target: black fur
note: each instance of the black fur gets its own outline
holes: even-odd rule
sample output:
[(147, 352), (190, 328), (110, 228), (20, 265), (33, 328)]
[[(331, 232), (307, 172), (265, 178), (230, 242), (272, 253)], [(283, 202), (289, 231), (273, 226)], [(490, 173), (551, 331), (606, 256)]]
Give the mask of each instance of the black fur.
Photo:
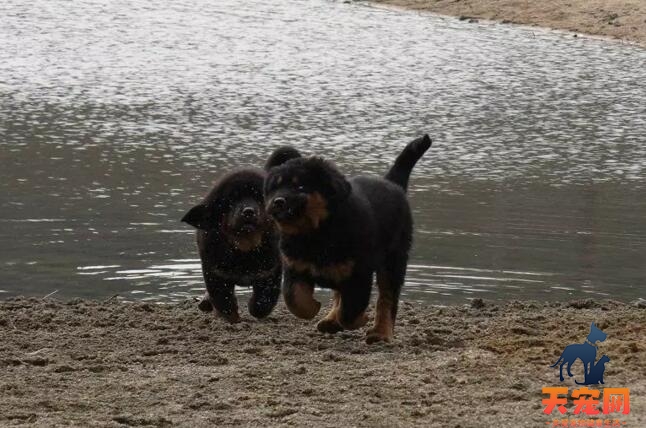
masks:
[[(220, 179), (201, 203), (192, 208), (181, 220), (197, 228), (197, 244), (207, 291), (198, 305), (199, 309), (206, 312), (212, 311), (214, 306), (217, 313), (232, 322), (237, 322), (239, 317), (234, 290), (235, 285), (251, 285), (254, 289), (247, 308), (252, 316), (259, 318), (269, 315), (275, 306), (279, 292), (282, 271), (278, 254), (278, 238), (274, 225), (268, 218), (264, 210), (264, 199), (262, 189), (266, 171), (291, 159), (301, 156), (297, 149), (287, 146), (276, 149), (264, 165), (265, 171), (249, 168), (235, 170)], [(250, 205), (256, 210), (255, 223), (255, 231), (261, 234), (258, 245), (251, 248), (240, 248), (240, 240), (248, 239), (253, 230), (236, 230), (236, 225), (243, 218), (242, 210)]]
[(368, 305), (375, 272), (380, 291), (376, 324), (368, 333), (368, 342), (391, 339), (400, 290), (404, 282), (408, 255), (412, 239), (412, 217), (405, 193), (410, 173), (416, 162), (431, 145), (428, 135), (409, 143), (384, 178), (358, 176), (347, 180), (332, 163), (317, 157), (292, 159), (270, 170), (265, 181), (265, 196), (267, 203), (267, 211), (275, 220), (281, 233), (280, 248), (284, 263), (283, 292), (287, 306), (295, 315), (307, 318), (314, 317), (320, 305), (313, 300), (309, 301), (314, 285), (336, 290), (340, 299), (338, 310), (333, 310), (318, 324), (319, 330), (332, 333), (340, 330), (357, 328), (365, 324), (365, 311)]
[[(265, 213), (262, 187), (265, 174), (261, 169), (238, 169), (221, 178), (201, 203), (192, 208), (181, 220), (197, 228), (197, 241), (207, 293), (199, 306), (203, 311), (210, 311), (214, 306), (217, 313), (231, 322), (239, 321), (237, 302), (234, 292), (234, 285), (247, 285), (253, 287), (253, 293), (248, 305), (248, 309), (252, 316), (259, 318), (265, 317), (273, 310), (280, 292), (281, 269), (278, 248), (278, 237), (272, 223)], [(246, 218), (242, 211), (246, 208), (255, 210), (254, 218)]]
[(300, 152), (294, 148), (289, 146), (284, 146), (275, 150), (270, 156), (265, 164), (265, 170), (267, 171), (272, 168), (280, 165), (291, 159), (301, 157)]
[(421, 156), (429, 149), (432, 143), (429, 135), (425, 135), (411, 142), (400, 154), (396, 159), (394, 164), (385, 176), (386, 179), (395, 183), (407, 191), (409, 177), (412, 169)]

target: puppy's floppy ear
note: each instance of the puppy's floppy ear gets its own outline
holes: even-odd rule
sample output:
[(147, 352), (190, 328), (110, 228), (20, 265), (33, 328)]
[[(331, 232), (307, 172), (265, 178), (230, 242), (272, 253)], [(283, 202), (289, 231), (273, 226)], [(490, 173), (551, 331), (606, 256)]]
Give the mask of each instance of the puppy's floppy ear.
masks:
[(343, 175), (335, 169), (329, 172), (330, 188), (331, 186), (332, 192), (331, 199), (337, 201), (341, 201), (347, 198), (351, 191), (351, 185)]
[(195, 206), (188, 211), (183, 217), (181, 221), (186, 223), (198, 229), (205, 230), (209, 230), (212, 226), (212, 218), (209, 214), (209, 210), (208, 206), (202, 203)]
[(315, 173), (322, 178), (324, 185), (324, 192), (326, 197), (333, 201), (341, 201), (348, 197), (351, 191), (351, 186), (343, 174), (338, 170), (334, 164), (320, 157), (313, 156), (309, 158), (307, 162)]
[(272, 168), (281, 165), (289, 160), (302, 157), (301, 156), (300, 152), (294, 148), (289, 146), (284, 146), (275, 150), (270, 156), (265, 164), (264, 169), (267, 171)]

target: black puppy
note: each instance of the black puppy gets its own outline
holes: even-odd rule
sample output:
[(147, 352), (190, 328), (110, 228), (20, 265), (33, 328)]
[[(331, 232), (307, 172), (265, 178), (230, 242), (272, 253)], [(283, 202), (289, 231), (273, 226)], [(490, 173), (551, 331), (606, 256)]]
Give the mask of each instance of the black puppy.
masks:
[(356, 329), (366, 324), (367, 318), (365, 313), (369, 300), (375, 271), (379, 293), (376, 310), (375, 325), (367, 333), (367, 343), (392, 340), (400, 290), (404, 282), (409, 251), (412, 240), (412, 217), (405, 192), (411, 171), (417, 161), (431, 145), (431, 139), (425, 135), (408, 144), (384, 178), (360, 176), (348, 180), (329, 162), (317, 157), (292, 159), (270, 170), (265, 181), (265, 195), (268, 213), (276, 222), (281, 235), (280, 246), (284, 272), (283, 293), (288, 309), (298, 317), (312, 319), (318, 312), (321, 304), (313, 298), (314, 284), (335, 290), (332, 310), (317, 325), (319, 331), (333, 333), (346, 329)]
[[(199, 306), (202, 311), (211, 311), (214, 306), (217, 313), (232, 323), (240, 321), (234, 289), (235, 285), (253, 286), (253, 293), (248, 304), (249, 313), (256, 318), (266, 317), (274, 308), (280, 293), (281, 265), (278, 249), (278, 237), (273, 223), (264, 211), (263, 185), (265, 171), (252, 168), (245, 168), (235, 170), (219, 179), (207, 196), (181, 219), (198, 229), (196, 236), (207, 292)], [(264, 167), (268, 169), (300, 155), (294, 148), (284, 147), (275, 150)]]

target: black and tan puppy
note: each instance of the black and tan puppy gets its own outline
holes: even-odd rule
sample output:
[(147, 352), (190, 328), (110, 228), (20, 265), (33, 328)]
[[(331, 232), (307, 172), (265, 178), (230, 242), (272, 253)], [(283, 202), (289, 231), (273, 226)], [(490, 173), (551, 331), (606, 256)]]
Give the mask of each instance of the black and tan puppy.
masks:
[(267, 203), (267, 211), (276, 222), (281, 235), (280, 246), (284, 272), (283, 293), (287, 307), (296, 316), (307, 319), (314, 318), (320, 309), (320, 303), (313, 298), (314, 285), (334, 290), (333, 308), (318, 324), (318, 331), (332, 333), (347, 329), (356, 329), (366, 324), (367, 318), (365, 312), (368, 305), (375, 271), (379, 294), (377, 302), (375, 324), (367, 333), (367, 343), (392, 340), (400, 290), (404, 282), (409, 251), (412, 240), (412, 217), (405, 192), (411, 171), (417, 161), (431, 145), (431, 139), (426, 135), (408, 144), (384, 178), (357, 176), (348, 180), (329, 162), (317, 157), (292, 159), (270, 170), (265, 181), (265, 196)]
[[(240, 321), (234, 289), (235, 285), (253, 286), (253, 292), (248, 304), (249, 313), (256, 318), (267, 317), (275, 307), (280, 291), (280, 284), (282, 271), (278, 248), (278, 237), (273, 223), (264, 210), (263, 183), (266, 171), (252, 168), (236, 169), (219, 179), (207, 196), (183, 217), (182, 221), (197, 228), (197, 244), (207, 291), (199, 307), (204, 311), (214, 310), (231, 323)], [(301, 155), (294, 148), (285, 147), (275, 150), (265, 166), (265, 170)]]

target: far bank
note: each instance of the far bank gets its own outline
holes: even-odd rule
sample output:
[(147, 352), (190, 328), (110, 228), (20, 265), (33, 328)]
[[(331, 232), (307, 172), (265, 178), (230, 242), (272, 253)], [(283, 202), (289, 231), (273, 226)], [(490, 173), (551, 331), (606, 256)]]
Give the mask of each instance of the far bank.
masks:
[(468, 19), (484, 19), (517, 24), (531, 25), (613, 38), (635, 43), (646, 48), (646, 1), (640, 0), (571, 0), (566, 2), (562, 0), (547, 0), (538, 2), (525, 0), (373, 0), (374, 3), (384, 4), (447, 15), (451, 15)]

